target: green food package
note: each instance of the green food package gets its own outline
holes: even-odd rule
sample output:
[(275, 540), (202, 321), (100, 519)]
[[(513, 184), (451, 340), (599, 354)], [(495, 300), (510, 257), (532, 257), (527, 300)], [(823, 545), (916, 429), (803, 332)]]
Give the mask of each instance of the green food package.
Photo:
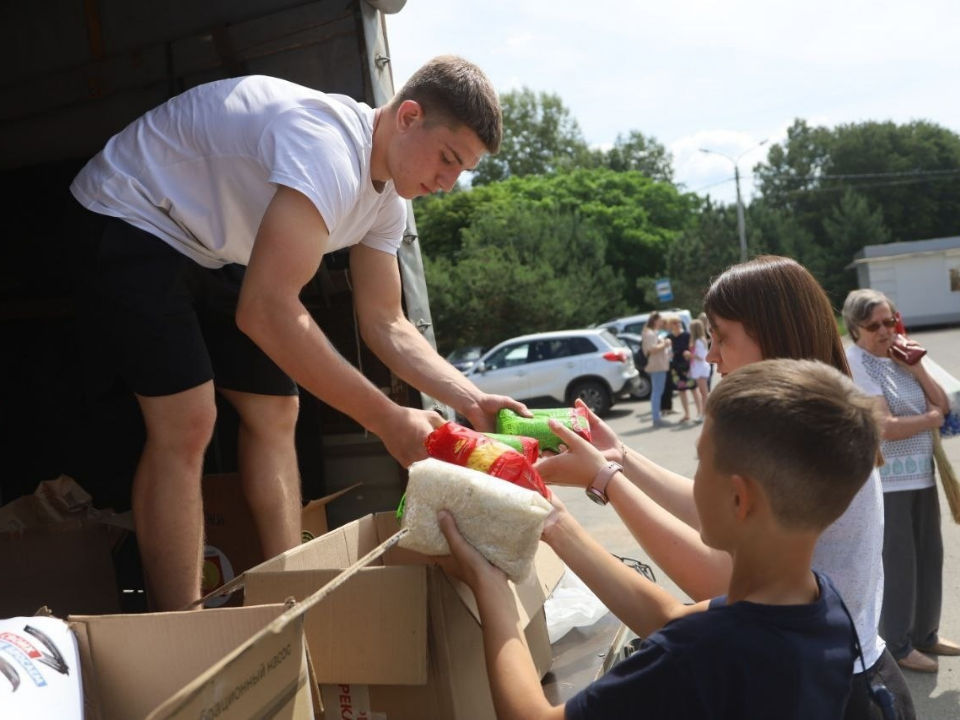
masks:
[(547, 423), (550, 418), (555, 419), (588, 441), (592, 440), (586, 413), (576, 406), (571, 408), (541, 409), (532, 409), (533, 418), (523, 417), (508, 409), (504, 408), (498, 411), (496, 431), (500, 434), (517, 435), (534, 438), (539, 442), (541, 451), (560, 452), (561, 441), (550, 429)]

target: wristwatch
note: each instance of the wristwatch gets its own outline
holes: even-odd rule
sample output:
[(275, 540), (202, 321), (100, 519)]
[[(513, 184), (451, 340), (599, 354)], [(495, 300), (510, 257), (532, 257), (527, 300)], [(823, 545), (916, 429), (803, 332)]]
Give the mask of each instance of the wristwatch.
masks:
[(586, 488), (586, 494), (592, 501), (600, 505), (605, 506), (609, 501), (606, 491), (606, 487), (613, 476), (618, 472), (622, 471), (622, 465), (613, 461), (608, 461), (599, 471), (589, 487)]

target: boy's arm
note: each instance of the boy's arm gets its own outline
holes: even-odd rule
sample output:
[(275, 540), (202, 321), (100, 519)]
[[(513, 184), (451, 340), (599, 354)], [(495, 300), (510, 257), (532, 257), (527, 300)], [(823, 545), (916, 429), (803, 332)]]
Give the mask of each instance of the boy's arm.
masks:
[[(703, 544), (698, 531), (668, 512), (621, 473), (616, 473), (607, 485), (606, 492), (611, 504), (632, 534), (650, 557), (686, 593), (697, 602), (727, 593), (733, 565), (728, 554), (712, 549)], [(600, 451), (563, 426), (551, 423), (551, 427), (570, 450), (560, 455), (537, 462), (537, 468), (544, 480), (550, 483), (583, 487), (589, 486), (606, 460)], [(628, 470), (639, 455), (628, 452)], [(593, 440), (603, 437), (602, 433)]]
[(302, 288), (316, 273), (328, 245), (329, 235), (323, 219), (308, 198), (295, 190), (280, 185), (263, 216), (241, 289), (236, 319), (238, 325), (280, 368), (311, 393), (351, 417), (381, 438), (390, 453), (405, 466), (425, 456), (422, 441), (442, 420), (436, 413), (400, 406), (392, 402), (355, 368), (337, 353), (299, 299)]
[(516, 603), (505, 575), (484, 558), (459, 534), (453, 516), (442, 510), (438, 515), (439, 525), (450, 547), (455, 564), (444, 562), (443, 566), (447, 571), (463, 580), (472, 590), (476, 599), (481, 619), (486, 665), (497, 717), (501, 720), (564, 720), (564, 706), (551, 706), (544, 694), (531, 656), (519, 627)]
[(401, 301), (402, 289), (397, 257), (361, 244), (351, 248), (350, 260), (355, 302), (361, 334), (366, 344), (394, 373), (413, 386), (459, 411), (478, 430), (494, 430), (496, 411), (505, 406), (525, 416), (529, 413), (524, 405), (508, 397), (483, 393), (458, 370), (443, 359), (425, 338), (403, 314)]

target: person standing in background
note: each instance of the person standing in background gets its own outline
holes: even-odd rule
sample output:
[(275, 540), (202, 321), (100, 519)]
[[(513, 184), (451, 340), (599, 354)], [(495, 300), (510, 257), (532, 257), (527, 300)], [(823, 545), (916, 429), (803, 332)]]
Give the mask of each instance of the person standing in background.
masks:
[(950, 410), (946, 393), (919, 362), (911, 366), (894, 358), (889, 352), (896, 335), (896, 307), (883, 293), (868, 289), (851, 291), (844, 304), (843, 317), (854, 344), (846, 351), (853, 379), (867, 395), (875, 396), (884, 422), (881, 449), (885, 462), (880, 469), (884, 503), (883, 567), (886, 579), (879, 628), (891, 653), (902, 668), (916, 672), (938, 672), (937, 655), (960, 655), (960, 646), (937, 635), (941, 615), (943, 550), (938, 493), (934, 480), (933, 431), (942, 425), (944, 414)]
[[(697, 319), (702, 323), (706, 336), (708, 348), (711, 341), (710, 328), (710, 324), (706, 312), (701, 312)], [(711, 363), (709, 376), (707, 380), (707, 386), (708, 392), (712, 385), (712, 379), (714, 372), (714, 368)]]
[[(683, 406), (684, 414), (681, 421), (686, 422), (690, 420), (690, 410), (687, 390), (692, 389), (696, 395), (696, 383), (689, 378), (689, 357), (690, 333), (684, 328), (680, 315), (672, 314), (667, 317), (667, 327), (672, 340), (669, 378), (671, 382), (669, 384), (675, 388)], [(698, 415), (702, 415), (702, 410), (698, 404)]]
[(650, 399), (652, 422), (654, 427), (660, 427), (664, 424), (661, 418), (661, 402), (669, 369), (669, 362), (668, 353), (672, 343), (670, 338), (661, 338), (659, 332), (663, 325), (663, 318), (659, 312), (655, 311), (650, 314), (642, 333), (642, 350), (647, 358), (646, 371), (651, 380), (652, 386)]
[(703, 422), (704, 410), (709, 392), (708, 382), (712, 371), (712, 366), (706, 360), (709, 349), (706, 328), (701, 320), (697, 319), (691, 322), (689, 349), (686, 353), (690, 364), (689, 377), (694, 383), (693, 394), (698, 413), (697, 422)]

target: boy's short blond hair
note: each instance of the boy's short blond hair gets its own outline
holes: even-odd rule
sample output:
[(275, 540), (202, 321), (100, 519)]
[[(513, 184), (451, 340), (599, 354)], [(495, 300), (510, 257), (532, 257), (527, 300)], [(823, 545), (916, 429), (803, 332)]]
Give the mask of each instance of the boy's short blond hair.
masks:
[(785, 528), (822, 530), (841, 516), (874, 467), (881, 437), (876, 402), (861, 392), (848, 377), (824, 363), (807, 360), (777, 359), (753, 363), (728, 374), (709, 396), (705, 412), (711, 421), (715, 469), (725, 474), (737, 474), (752, 479), (763, 487), (777, 522)]
[(502, 111), (498, 95), (486, 74), (477, 66), (461, 57), (450, 55), (434, 57), (415, 72), (389, 103), (395, 108), (407, 100), (413, 100), (423, 108), (426, 122), (442, 124), (455, 129), (464, 125), (474, 131), (489, 153), (494, 154), (499, 153), (503, 134)]

